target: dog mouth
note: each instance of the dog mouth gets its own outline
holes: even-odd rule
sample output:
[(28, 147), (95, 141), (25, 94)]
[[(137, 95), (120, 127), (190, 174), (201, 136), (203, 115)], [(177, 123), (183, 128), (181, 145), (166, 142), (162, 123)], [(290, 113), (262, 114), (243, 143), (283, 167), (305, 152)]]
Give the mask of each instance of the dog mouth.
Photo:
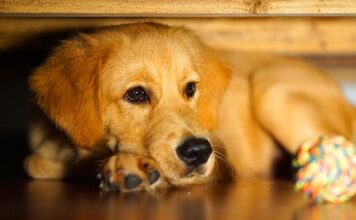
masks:
[(206, 168), (203, 164), (202, 166), (196, 167), (188, 167), (185, 171), (183, 176), (181, 177), (184, 178), (191, 178), (195, 176), (204, 176), (206, 173)]
[(212, 173), (214, 169), (215, 162), (215, 158), (212, 154), (207, 162), (201, 165), (196, 167), (186, 166), (182, 169), (182, 167), (180, 173), (176, 173), (175, 175), (169, 175), (168, 180), (175, 185), (179, 186), (200, 184), (209, 182)]

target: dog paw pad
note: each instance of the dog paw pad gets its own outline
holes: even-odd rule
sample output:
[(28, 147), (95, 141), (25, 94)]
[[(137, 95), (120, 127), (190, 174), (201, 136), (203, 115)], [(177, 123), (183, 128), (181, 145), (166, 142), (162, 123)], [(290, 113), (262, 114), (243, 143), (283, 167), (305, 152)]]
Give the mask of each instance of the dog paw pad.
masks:
[(115, 182), (110, 181), (106, 181), (104, 180), (101, 184), (100, 186), (103, 190), (108, 191), (120, 191), (120, 189), (119, 185)]
[(160, 172), (159, 174), (158, 170), (153, 170), (149, 172), (148, 177), (150, 185), (153, 184), (158, 181), (160, 177)]
[(101, 181), (101, 188), (105, 191), (118, 191), (122, 192), (139, 191), (153, 191), (164, 186), (168, 185), (164, 178), (162, 176), (155, 161), (149, 158), (139, 155), (127, 153), (122, 153), (117, 155), (111, 156), (103, 165), (101, 173), (98, 177)]
[(126, 189), (133, 189), (139, 186), (143, 181), (142, 179), (135, 175), (130, 174), (125, 177), (125, 184), (124, 182)]

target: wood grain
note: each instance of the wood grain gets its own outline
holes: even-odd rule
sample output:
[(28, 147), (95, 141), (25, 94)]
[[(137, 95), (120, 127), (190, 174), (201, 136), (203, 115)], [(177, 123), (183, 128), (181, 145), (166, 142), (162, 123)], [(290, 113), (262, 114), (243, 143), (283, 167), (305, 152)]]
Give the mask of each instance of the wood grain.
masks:
[(0, 50), (13, 47), (22, 42), (40, 35), (70, 30), (80, 31), (81, 29), (112, 25), (116, 25), (124, 23), (141, 22), (150, 20), (172, 25), (184, 26), (195, 31), (200, 38), (210, 46), (219, 50), (268, 52), (271, 53), (313, 55), (317, 54), (328, 55), (352, 55), (356, 53), (356, 18), (217, 18), (191, 19), (183, 18), (167, 19), (153, 18), (149, 19), (117, 18), (63, 18), (59, 19), (51, 18), (0, 18)]
[(187, 1), (177, 0), (137, 0), (133, 1), (117, 0), (103, 0), (97, 1), (81, 0), (0, 0), (0, 12), (9, 15), (54, 16), (151, 16), (225, 16), (288, 15), (350, 15), (356, 13), (356, 1), (351, 0), (347, 1), (343, 0), (241, 0), (191, 0)]

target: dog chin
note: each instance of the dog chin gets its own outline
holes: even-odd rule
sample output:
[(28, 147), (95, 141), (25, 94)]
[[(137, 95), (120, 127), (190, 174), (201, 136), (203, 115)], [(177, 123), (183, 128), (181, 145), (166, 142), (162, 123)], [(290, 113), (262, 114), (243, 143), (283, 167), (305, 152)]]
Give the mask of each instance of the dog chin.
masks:
[(201, 184), (210, 182), (212, 179), (212, 174), (214, 167), (214, 163), (215, 159), (214, 156), (211, 156), (206, 164), (197, 168), (193, 169), (191, 169), (187, 168), (187, 170), (184, 175), (180, 175), (176, 177), (170, 178), (168, 178), (169, 182), (174, 185), (179, 186), (183, 186)]

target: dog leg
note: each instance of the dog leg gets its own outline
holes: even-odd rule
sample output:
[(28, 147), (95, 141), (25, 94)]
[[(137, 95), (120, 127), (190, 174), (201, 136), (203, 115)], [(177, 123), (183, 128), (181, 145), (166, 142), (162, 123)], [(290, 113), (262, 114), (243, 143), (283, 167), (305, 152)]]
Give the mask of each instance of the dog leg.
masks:
[(64, 133), (62, 133), (41, 114), (36, 114), (36, 111), (33, 116), (34, 120), (29, 129), (29, 143), (32, 153), (32, 154), (27, 157), (24, 163), (24, 169), (30, 177), (37, 179), (60, 179), (68, 177), (94, 177), (98, 171), (98, 162), (112, 154), (110, 150), (105, 148), (95, 149), (88, 150), (76, 147), (68, 138)]
[(323, 135), (341, 135), (349, 140), (353, 141), (352, 114), (353, 110), (351, 105), (345, 99), (341, 91), (335, 82), (317, 70), (299, 61), (287, 60), (286, 62), (273, 64), (264, 67), (251, 76), (252, 90), (252, 99), (254, 104), (253, 108), (254, 114), (260, 124), (290, 152), (295, 153), (303, 142), (311, 138)]

